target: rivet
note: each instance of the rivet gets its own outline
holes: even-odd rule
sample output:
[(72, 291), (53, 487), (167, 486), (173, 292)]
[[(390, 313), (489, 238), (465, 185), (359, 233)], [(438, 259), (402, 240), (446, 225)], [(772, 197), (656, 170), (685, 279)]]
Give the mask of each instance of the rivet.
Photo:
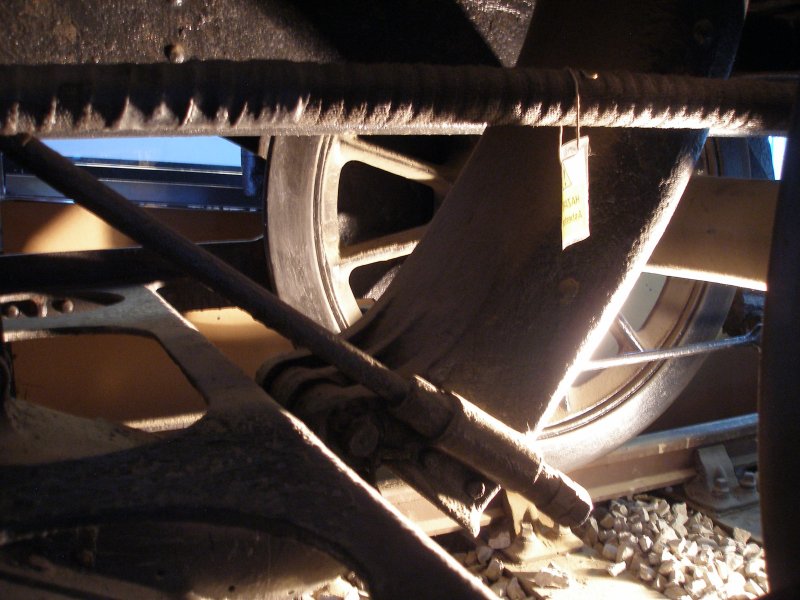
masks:
[(184, 62), (186, 59), (186, 55), (185, 50), (182, 44), (178, 43), (167, 45), (165, 49), (165, 54), (171, 63), (179, 64)]

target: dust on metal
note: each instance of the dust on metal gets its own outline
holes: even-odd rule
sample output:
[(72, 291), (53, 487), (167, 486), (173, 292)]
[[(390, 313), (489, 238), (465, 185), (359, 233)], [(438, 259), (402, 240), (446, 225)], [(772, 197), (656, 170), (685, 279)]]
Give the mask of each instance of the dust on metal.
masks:
[[(572, 70), (468, 66), (323, 64), (279, 61), (186, 61), (181, 44), (173, 44), (165, 50), (172, 64), (0, 66), (0, 134), (28, 133), (43, 136), (128, 135), (250, 135), (273, 134), (316, 135), (348, 132), (390, 134), (407, 133), (475, 134), (489, 125), (566, 126), (575, 124), (577, 105)], [(746, 79), (726, 80), (618, 71), (579, 75), (581, 122), (588, 127), (615, 127), (707, 129), (738, 135), (786, 132), (797, 83)]]

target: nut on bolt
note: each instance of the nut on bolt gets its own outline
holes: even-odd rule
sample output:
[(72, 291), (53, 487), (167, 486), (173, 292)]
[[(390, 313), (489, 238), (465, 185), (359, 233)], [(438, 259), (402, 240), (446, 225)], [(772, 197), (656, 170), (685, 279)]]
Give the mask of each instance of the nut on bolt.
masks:
[(53, 304), (55, 309), (60, 312), (66, 314), (72, 313), (74, 310), (74, 304), (72, 300), (67, 298), (57, 300)]
[(579, 281), (571, 277), (567, 277), (558, 283), (559, 301), (560, 305), (569, 305), (574, 301), (578, 294), (580, 287)]
[(727, 496), (730, 492), (730, 487), (727, 478), (724, 476), (718, 476), (714, 479), (711, 492), (713, 496), (720, 497)]
[(348, 453), (352, 456), (358, 458), (365, 458), (373, 454), (377, 448), (380, 440), (380, 432), (378, 428), (371, 418), (367, 416), (361, 416), (354, 419), (348, 427), (344, 435), (344, 445)]
[(757, 486), (757, 474), (752, 471), (745, 471), (742, 476), (739, 480), (739, 484), (742, 488), (749, 489), (755, 489)]

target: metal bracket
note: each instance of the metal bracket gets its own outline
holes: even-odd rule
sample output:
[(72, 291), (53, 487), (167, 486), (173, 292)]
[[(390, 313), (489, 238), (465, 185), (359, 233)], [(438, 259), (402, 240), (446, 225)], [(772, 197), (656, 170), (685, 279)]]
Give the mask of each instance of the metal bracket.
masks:
[(698, 449), (695, 454), (698, 476), (684, 486), (685, 492), (688, 499), (704, 508), (719, 512), (756, 503), (760, 499), (752, 477), (743, 478), (741, 482), (737, 476), (732, 462), (724, 445), (721, 444)]

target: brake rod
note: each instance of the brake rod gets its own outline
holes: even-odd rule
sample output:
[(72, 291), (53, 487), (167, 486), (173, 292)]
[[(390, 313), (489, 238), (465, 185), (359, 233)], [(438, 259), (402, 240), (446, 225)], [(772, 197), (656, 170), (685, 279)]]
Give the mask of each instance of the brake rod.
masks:
[(562, 525), (578, 525), (588, 517), (592, 504), (587, 492), (563, 474), (549, 466), (533, 450), (525, 437), (464, 399), (440, 390), (417, 376), (410, 382), (358, 348), (313, 321), (213, 254), (179, 234), (32, 136), (22, 134), (0, 138), (0, 149), (54, 188), (145, 247), (157, 253), (249, 313), (257, 320), (304, 347), (386, 400), (391, 413), (426, 437), (429, 442), (507, 488), (521, 493)]
[(778, 134), (787, 130), (797, 82), (744, 78), (725, 80), (696, 77), (624, 72), (588, 72), (570, 69), (513, 68), (406, 64), (325, 64), (262, 60), (243, 61), (189, 61), (183, 64), (55, 65), (0, 65), (0, 135), (26, 133), (56, 137), (98, 135), (313, 135), (349, 133), (368, 134), (479, 134), (487, 125), (570, 126), (576, 124), (576, 94), (580, 94), (580, 122), (587, 127), (622, 127), (710, 129), (714, 135), (753, 135)]

